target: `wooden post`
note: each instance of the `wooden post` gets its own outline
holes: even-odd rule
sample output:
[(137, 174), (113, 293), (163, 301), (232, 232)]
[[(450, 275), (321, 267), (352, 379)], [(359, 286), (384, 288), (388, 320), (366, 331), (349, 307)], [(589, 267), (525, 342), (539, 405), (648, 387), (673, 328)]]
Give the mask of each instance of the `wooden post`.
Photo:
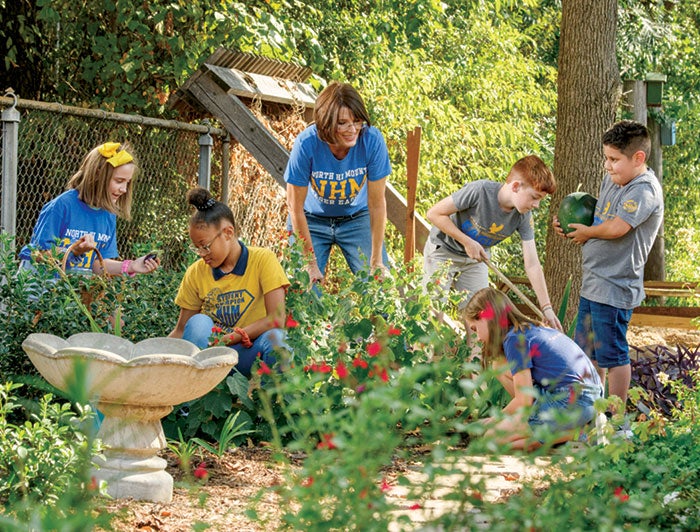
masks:
[(407, 135), (407, 157), (406, 161), (407, 179), (407, 198), (406, 221), (405, 240), (404, 263), (408, 265), (413, 260), (415, 252), (415, 235), (416, 231), (415, 220), (415, 210), (417, 183), (418, 167), (419, 163), (421, 130), (420, 126), (416, 126), (413, 131), (409, 131)]

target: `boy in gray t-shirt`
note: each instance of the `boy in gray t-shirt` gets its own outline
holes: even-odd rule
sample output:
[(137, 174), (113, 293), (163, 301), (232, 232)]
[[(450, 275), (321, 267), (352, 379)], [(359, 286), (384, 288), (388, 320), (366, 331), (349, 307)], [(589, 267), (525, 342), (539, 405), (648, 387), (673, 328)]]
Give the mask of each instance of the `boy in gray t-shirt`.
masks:
[(482, 180), (468, 183), (458, 191), (434, 205), (427, 213), (427, 217), (433, 225), (424, 249), (424, 285), (439, 272), (446, 272), (447, 279), (440, 282), (444, 288), (466, 293), (459, 307), (464, 307), (475, 292), (488, 286), (488, 269), (483, 260), (490, 257), (490, 247), (502, 241), (517, 231), (521, 237), (525, 270), (549, 325), (561, 330), (561, 325), (551, 305), (541, 265), (536, 250), (531, 210), (538, 207), (541, 200), (556, 190), (556, 182), (553, 175), (541, 159), (533, 154), (519, 159), (511, 169), (504, 183)]
[[(644, 298), (643, 281), (644, 266), (663, 219), (664, 207), (662, 189), (654, 173), (646, 165), (651, 145), (648, 129), (644, 125), (630, 120), (624, 120), (613, 125), (603, 136), (606, 174), (601, 184), (593, 225), (569, 224), (575, 230), (565, 236), (582, 245), (583, 273), (575, 339), (594, 361), (603, 383), (607, 372), (609, 395), (619, 396), (625, 405), (631, 378), (629, 351), (626, 335), (633, 308), (639, 305)], [(555, 217), (554, 227), (563, 236), (558, 220)]]

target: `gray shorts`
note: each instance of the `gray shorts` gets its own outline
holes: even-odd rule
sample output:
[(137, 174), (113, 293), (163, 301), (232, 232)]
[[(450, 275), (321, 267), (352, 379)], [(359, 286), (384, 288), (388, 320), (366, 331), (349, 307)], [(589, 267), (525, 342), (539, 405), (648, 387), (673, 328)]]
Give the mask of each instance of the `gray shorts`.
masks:
[(427, 286), (428, 282), (437, 276), (440, 280), (440, 286), (445, 290), (465, 293), (465, 297), (460, 302), (458, 306), (461, 309), (465, 307), (471, 297), (476, 291), (489, 286), (488, 275), (488, 267), (484, 262), (476, 261), (466, 256), (455, 254), (441, 244), (437, 244), (428, 238), (424, 247), (424, 268), (423, 287)]

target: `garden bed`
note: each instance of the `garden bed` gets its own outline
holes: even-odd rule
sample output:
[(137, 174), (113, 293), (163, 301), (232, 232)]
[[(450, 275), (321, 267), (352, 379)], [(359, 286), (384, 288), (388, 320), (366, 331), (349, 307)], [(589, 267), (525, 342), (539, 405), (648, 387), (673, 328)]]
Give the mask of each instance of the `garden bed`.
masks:
[[(175, 532), (203, 529), (208, 525), (213, 530), (257, 531), (279, 529), (281, 512), (278, 506), (274, 487), (283, 483), (283, 471), (273, 462), (271, 449), (264, 447), (243, 446), (225, 454), (220, 458), (202, 451), (202, 458), (195, 465), (203, 462), (207, 474), (206, 478), (185, 480), (177, 462), (177, 457), (169, 450), (162, 455), (168, 460), (168, 471), (174, 478), (176, 483), (172, 502), (167, 504), (123, 500), (108, 502), (103, 509), (117, 515), (112, 524), (115, 531), (152, 531)], [(691, 348), (700, 345), (700, 332), (681, 329), (639, 327), (631, 326), (628, 333), (629, 344), (638, 347), (665, 345), (672, 348), (680, 344)], [(246, 512), (249, 501), (259, 493), (262, 488), (266, 493), (257, 508), (259, 513), (264, 515), (266, 522), (262, 524), (249, 518)], [(397, 459), (386, 471), (386, 478), (390, 481), (407, 470), (409, 462)], [(416, 449), (413, 456), (420, 461), (421, 449)], [(515, 481), (511, 493), (518, 493)], [(507, 481), (514, 479), (512, 474), (503, 478)]]

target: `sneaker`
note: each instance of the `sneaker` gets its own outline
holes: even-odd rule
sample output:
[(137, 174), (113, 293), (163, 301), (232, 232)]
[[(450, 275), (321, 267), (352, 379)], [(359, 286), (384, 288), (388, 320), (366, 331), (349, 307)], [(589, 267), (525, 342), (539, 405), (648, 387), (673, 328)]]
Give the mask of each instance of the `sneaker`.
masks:
[(632, 440), (634, 436), (634, 435), (633, 431), (628, 428), (620, 427), (616, 430), (615, 435), (618, 437), (627, 440)]

